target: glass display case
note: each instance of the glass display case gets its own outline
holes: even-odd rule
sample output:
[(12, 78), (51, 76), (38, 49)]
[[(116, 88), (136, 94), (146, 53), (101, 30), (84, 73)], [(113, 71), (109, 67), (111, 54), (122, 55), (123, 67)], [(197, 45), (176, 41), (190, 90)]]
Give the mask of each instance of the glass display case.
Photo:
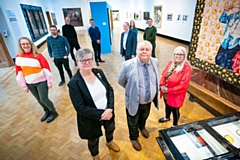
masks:
[(159, 131), (159, 137), (156, 138), (158, 143), (164, 154), (167, 160), (190, 160), (213, 159), (219, 159), (223, 160), (240, 159), (240, 112), (232, 114), (196, 122), (172, 128), (165, 129)]

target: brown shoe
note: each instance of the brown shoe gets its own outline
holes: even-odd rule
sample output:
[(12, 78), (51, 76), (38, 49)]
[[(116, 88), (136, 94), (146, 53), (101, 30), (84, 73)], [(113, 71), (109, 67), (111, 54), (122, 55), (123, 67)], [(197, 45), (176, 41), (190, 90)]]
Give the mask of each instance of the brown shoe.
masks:
[(100, 160), (99, 155), (95, 155), (97, 156), (92, 156), (93, 160)]
[(111, 141), (112, 142), (107, 143), (109, 142), (106, 142), (106, 145), (111, 149), (116, 152), (120, 151), (120, 148), (119, 147), (115, 142)]
[(145, 129), (141, 130), (140, 131), (143, 136), (143, 137), (148, 138), (149, 136), (149, 132)]
[(132, 145), (135, 150), (140, 151), (142, 148), (139, 142), (137, 141), (139, 140), (131, 140)]

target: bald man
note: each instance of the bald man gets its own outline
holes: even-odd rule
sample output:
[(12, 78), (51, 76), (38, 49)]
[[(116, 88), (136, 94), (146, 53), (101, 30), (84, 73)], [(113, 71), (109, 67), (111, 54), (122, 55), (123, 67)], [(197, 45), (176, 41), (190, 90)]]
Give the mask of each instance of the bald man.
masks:
[(70, 23), (70, 19), (71, 18), (67, 17), (66, 16), (65, 21), (66, 24), (62, 26), (62, 33), (65, 38), (66, 36), (67, 41), (68, 41), (70, 46), (70, 50), (71, 56), (74, 62), (75, 62), (75, 66), (77, 66), (77, 65), (76, 61), (75, 56), (73, 51), (75, 47), (76, 51), (81, 48), (80, 47), (80, 46), (78, 42), (77, 35), (76, 31), (75, 30), (74, 25), (73, 27)]

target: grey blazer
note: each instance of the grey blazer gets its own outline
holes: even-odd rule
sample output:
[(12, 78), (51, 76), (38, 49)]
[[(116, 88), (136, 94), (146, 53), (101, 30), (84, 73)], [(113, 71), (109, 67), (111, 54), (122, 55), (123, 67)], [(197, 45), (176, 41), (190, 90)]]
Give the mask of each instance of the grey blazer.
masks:
[[(123, 87), (125, 88), (125, 102), (126, 108), (127, 108), (130, 115), (132, 116), (136, 115), (138, 109), (139, 103), (139, 78), (138, 73), (137, 58), (133, 58), (122, 63), (122, 66), (119, 75), (118, 79), (118, 83)], [(157, 59), (151, 57), (150, 60), (150, 62), (153, 66), (157, 79), (157, 84), (159, 81), (158, 75), (159, 71), (159, 63)], [(159, 85), (157, 85), (157, 92), (153, 101), (156, 108), (158, 109), (158, 97)]]

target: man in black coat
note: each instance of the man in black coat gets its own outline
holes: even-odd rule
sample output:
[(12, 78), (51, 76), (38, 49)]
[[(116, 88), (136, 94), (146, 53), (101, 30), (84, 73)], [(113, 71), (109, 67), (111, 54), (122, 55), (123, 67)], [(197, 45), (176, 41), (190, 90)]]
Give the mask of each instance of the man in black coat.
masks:
[(75, 30), (74, 25), (73, 27), (70, 23), (70, 19), (71, 18), (67, 17), (65, 19), (66, 24), (62, 26), (62, 33), (65, 38), (66, 36), (67, 41), (68, 41), (70, 46), (70, 50), (71, 56), (74, 62), (75, 62), (75, 66), (77, 66), (77, 65), (74, 53), (73, 54), (73, 50), (75, 47), (76, 51), (81, 48), (80, 47), (80, 46), (78, 42), (77, 35), (76, 31)]

